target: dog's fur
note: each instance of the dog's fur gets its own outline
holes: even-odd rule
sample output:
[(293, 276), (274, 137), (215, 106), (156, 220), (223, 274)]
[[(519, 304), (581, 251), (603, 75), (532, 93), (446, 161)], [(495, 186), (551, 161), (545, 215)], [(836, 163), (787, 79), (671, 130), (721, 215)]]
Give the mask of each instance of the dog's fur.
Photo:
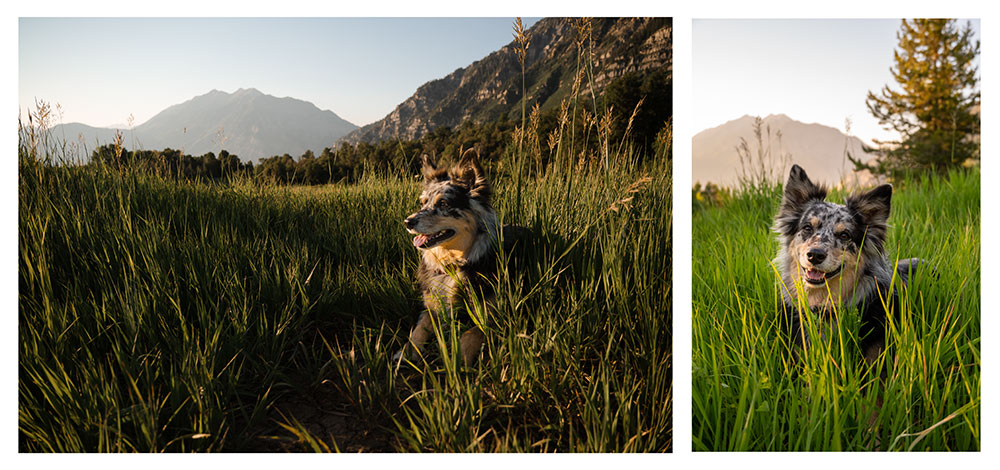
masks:
[(810, 342), (800, 321), (798, 306), (804, 303), (815, 314), (827, 321), (835, 321), (835, 314), (855, 306), (861, 315), (860, 346), (866, 362), (873, 363), (885, 350), (885, 331), (888, 315), (898, 312), (896, 286), (907, 282), (912, 271), (921, 261), (915, 258), (900, 261), (893, 269), (884, 249), (893, 186), (885, 184), (866, 192), (852, 194), (842, 205), (826, 201), (826, 189), (811, 182), (803, 169), (794, 164), (784, 189), (784, 196), (773, 228), (779, 235), (780, 248), (774, 262), (781, 275), (779, 286), (796, 344), (804, 347)]
[[(410, 334), (408, 344), (394, 356), (398, 360), (403, 356), (416, 361), (422, 347), (433, 335), (433, 323), (440, 321), (450, 321), (472, 309), (482, 312), (493, 303), (497, 256), (496, 252), (500, 230), (491, 204), (492, 189), (479, 162), (478, 153), (472, 148), (462, 155), (458, 164), (449, 170), (439, 169), (427, 155), (422, 156), (423, 191), (420, 196), (420, 209), (406, 218), (404, 223), (408, 231), (415, 236), (413, 243), (421, 255), (417, 276), (425, 308)], [(480, 354), (484, 340), (483, 332), (477, 325), (463, 332), (460, 342), (462, 359), (466, 365), (474, 364)]]

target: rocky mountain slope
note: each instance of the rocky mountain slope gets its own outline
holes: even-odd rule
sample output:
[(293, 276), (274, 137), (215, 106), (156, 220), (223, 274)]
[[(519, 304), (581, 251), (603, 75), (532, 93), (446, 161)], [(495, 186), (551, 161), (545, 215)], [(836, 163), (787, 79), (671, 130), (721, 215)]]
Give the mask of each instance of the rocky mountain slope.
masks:
[[(343, 139), (349, 142), (375, 142), (388, 139), (415, 139), (441, 126), (455, 127), (470, 120), (480, 122), (496, 119), (505, 114), (514, 119), (520, 119), (522, 95), (522, 71), (513, 42), (466, 67), (458, 69), (445, 77), (426, 83), (386, 117), (353, 132)], [(670, 18), (599, 18), (589, 20), (590, 41), (586, 48), (592, 58), (581, 63), (591, 63), (595, 92), (599, 94), (612, 80), (628, 72), (640, 72), (658, 68), (671, 68), (672, 26)], [(538, 103), (544, 110), (558, 105), (561, 100), (571, 95), (578, 66), (578, 38), (589, 36), (580, 32), (584, 24), (579, 19), (544, 18), (527, 30), (530, 42), (525, 59), (525, 77), (528, 107)], [(588, 79), (584, 79), (582, 92), (589, 96)]]

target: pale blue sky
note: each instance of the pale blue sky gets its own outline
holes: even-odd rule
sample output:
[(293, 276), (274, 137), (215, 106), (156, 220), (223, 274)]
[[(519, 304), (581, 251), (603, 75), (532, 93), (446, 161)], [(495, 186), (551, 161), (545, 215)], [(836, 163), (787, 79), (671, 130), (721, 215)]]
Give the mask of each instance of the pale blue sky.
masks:
[[(893, 82), (890, 72), (900, 24), (899, 19), (784, 20), (694, 20), (692, 34), (693, 132), (699, 132), (745, 115), (785, 114), (798, 121), (827, 125), (844, 131), (846, 118), (852, 119), (851, 134), (864, 140), (893, 138), (867, 111), (865, 99), (869, 90), (876, 91)], [(972, 26), (979, 38), (979, 20), (972, 20)]]
[[(165, 108), (215, 89), (232, 92), (240, 88), (253, 88), (278, 97), (289, 96), (309, 101), (360, 126), (382, 118), (426, 81), (442, 77), (481, 58), (511, 42), (513, 18), (366, 18), (244, 19), (22, 18), (19, 22), (19, 103), (22, 113), (38, 98), (62, 106), (62, 122), (81, 122), (99, 127), (125, 123), (131, 113), (137, 126)], [(525, 19), (526, 26), (538, 19)]]

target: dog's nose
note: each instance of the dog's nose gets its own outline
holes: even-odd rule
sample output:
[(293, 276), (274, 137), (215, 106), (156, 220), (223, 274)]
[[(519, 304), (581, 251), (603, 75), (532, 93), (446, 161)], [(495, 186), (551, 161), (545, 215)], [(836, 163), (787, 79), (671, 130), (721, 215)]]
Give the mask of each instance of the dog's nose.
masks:
[(415, 227), (417, 223), (416, 219), (413, 217), (408, 217), (404, 220), (404, 224), (406, 227), (411, 229)]
[(822, 263), (825, 259), (827, 255), (823, 250), (814, 248), (809, 250), (806, 255), (808, 261), (814, 265)]

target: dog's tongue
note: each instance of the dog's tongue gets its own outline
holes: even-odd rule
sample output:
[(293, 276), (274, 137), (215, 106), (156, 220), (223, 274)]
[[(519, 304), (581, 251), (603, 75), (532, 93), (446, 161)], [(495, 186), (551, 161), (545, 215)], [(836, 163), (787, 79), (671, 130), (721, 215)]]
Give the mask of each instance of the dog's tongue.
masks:
[(806, 276), (809, 280), (813, 280), (818, 281), (824, 279), (826, 273), (822, 271), (812, 268), (808, 268), (805, 272)]
[(419, 234), (413, 238), (413, 245), (418, 248), (419, 248), (425, 245), (428, 239), (427, 235)]

